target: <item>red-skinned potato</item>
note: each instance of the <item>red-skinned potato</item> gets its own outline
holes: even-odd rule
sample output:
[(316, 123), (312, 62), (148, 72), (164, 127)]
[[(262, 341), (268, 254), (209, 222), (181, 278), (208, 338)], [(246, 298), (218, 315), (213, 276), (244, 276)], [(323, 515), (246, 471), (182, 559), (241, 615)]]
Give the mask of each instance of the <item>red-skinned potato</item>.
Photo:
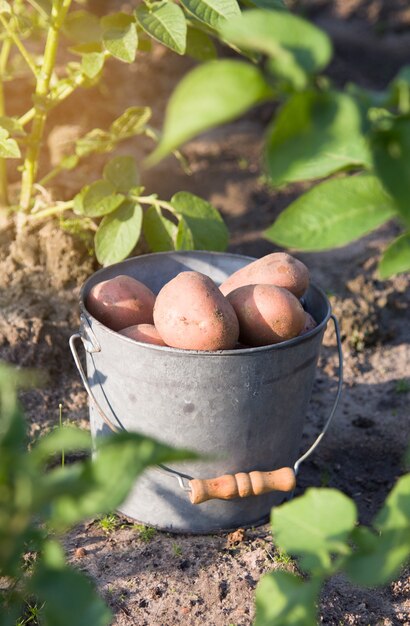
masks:
[(168, 346), (184, 349), (214, 351), (234, 348), (237, 342), (239, 334), (238, 320), (232, 307), (212, 280), (206, 275), (193, 271), (186, 271), (179, 274), (162, 288), (157, 297), (154, 309), (154, 323), (160, 335)]
[(227, 298), (233, 307), (238, 318), (240, 327), (240, 342), (250, 346), (260, 346), (274, 344), (296, 337), (304, 327), (305, 319), (305, 311), (297, 298), (286, 289), (268, 284), (259, 284), (257, 285), (246, 285), (238, 288), (228, 294)]
[(156, 328), (153, 324), (137, 324), (121, 330), (118, 332), (121, 334), (136, 341), (162, 346), (166, 346), (165, 342), (163, 341)]
[(245, 285), (266, 284), (270, 284), (288, 289), (292, 293), (298, 298), (302, 296), (308, 288), (309, 282), (309, 272), (306, 266), (299, 260), (286, 253), (272, 253), (261, 258), (240, 269), (227, 278), (220, 287), (221, 292), (226, 296), (232, 291), (237, 288)]
[(155, 295), (146, 285), (131, 277), (124, 275), (120, 275), (99, 283), (92, 288), (86, 300), (86, 307), (91, 314), (104, 325), (116, 331), (138, 324), (144, 323), (153, 324), (153, 309), (155, 301)]
[(310, 313), (306, 312), (305, 313), (305, 321), (304, 326), (299, 335), (303, 335), (305, 334), (317, 326), (316, 322)]

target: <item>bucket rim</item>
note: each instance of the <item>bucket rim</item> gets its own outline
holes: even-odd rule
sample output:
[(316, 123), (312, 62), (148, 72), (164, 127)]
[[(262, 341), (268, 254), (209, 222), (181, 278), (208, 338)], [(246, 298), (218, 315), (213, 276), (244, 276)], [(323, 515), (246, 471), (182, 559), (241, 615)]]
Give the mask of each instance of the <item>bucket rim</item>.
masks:
[[(79, 296), (80, 300), (80, 316), (91, 319), (97, 327), (120, 340), (145, 349), (187, 356), (195, 356), (202, 355), (207, 357), (218, 356), (236, 356), (284, 349), (298, 345), (324, 331), (330, 318), (332, 311), (330, 303), (322, 288), (310, 282), (309, 287), (318, 293), (326, 304), (326, 314), (320, 323), (313, 329), (297, 337), (277, 343), (263, 346), (236, 348), (228, 350), (208, 351), (176, 348), (137, 341), (119, 333), (107, 327), (94, 317), (85, 307), (84, 294), (90, 281), (107, 270), (106, 266), (93, 273), (82, 285)], [(173, 254), (180, 256), (188, 255), (193, 253), (200, 256), (228, 256), (253, 262), (258, 258), (239, 254), (200, 250), (182, 250), (180, 251), (169, 251), (150, 253), (129, 258), (121, 262), (107, 266), (113, 268), (133, 263), (136, 259), (156, 256), (169, 256)]]

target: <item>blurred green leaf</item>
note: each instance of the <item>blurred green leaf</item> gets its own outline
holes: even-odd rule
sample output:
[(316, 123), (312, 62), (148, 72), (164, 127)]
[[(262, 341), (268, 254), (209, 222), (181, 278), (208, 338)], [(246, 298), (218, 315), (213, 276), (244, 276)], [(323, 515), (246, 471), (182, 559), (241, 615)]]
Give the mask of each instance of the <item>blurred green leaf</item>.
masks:
[(241, 14), (239, 6), (236, 0), (181, 0), (181, 3), (185, 9), (200, 21), (216, 29), (220, 25), (226, 21), (231, 19)]
[(117, 192), (127, 194), (133, 187), (137, 187), (139, 183), (139, 175), (134, 158), (129, 156), (118, 156), (109, 161), (104, 168), (103, 174), (103, 178), (113, 186)]
[(104, 16), (101, 20), (103, 42), (106, 50), (111, 53), (114, 57), (127, 63), (131, 63), (135, 60), (138, 43), (138, 39), (135, 19), (131, 16), (121, 12), (115, 14)]
[(316, 579), (306, 582), (292, 573), (281, 571), (275, 571), (262, 577), (256, 589), (256, 617), (253, 626), (317, 626), (318, 622), (317, 613), (317, 607), (318, 597), (321, 580)]
[(144, 131), (146, 123), (148, 122), (151, 116), (151, 109), (148, 107), (133, 106), (126, 109), (123, 114), (116, 119), (110, 126), (110, 133), (117, 139), (122, 139), (134, 136), (135, 135)]
[(360, 175), (330, 180), (317, 185), (289, 205), (279, 216), (273, 225), (265, 231), (265, 237), (281, 246), (304, 250), (322, 250), (345, 245), (383, 224), (395, 214), (395, 205), (392, 199), (385, 191), (377, 178), (369, 175)]
[(400, 69), (400, 70), (389, 86), (389, 88), (391, 99), (391, 104), (396, 107), (401, 114), (406, 114), (410, 113), (410, 65), (406, 65)]
[(108, 626), (112, 620), (112, 614), (103, 601), (97, 594), (92, 584), (84, 575), (70, 567), (64, 565), (64, 555), (56, 542), (48, 541), (44, 546), (42, 554), (35, 566), (29, 589), (32, 594), (44, 605), (41, 614), (44, 619), (45, 626), (103, 626)]
[(98, 153), (102, 153), (111, 150), (114, 144), (111, 134), (106, 131), (96, 128), (77, 140), (75, 144), (75, 151), (77, 156), (81, 157), (85, 157), (95, 152)]
[(72, 41), (79, 44), (86, 43), (101, 41), (101, 29), (98, 17), (88, 11), (82, 10), (69, 12), (64, 22), (62, 30), (65, 36)]
[(95, 251), (98, 262), (102, 265), (106, 266), (121, 261), (131, 253), (138, 241), (141, 233), (142, 217), (142, 210), (140, 205), (134, 202), (128, 201), (124, 201), (121, 206), (112, 213), (104, 217), (99, 226), (95, 236)]
[(85, 188), (79, 193), (80, 197), (77, 202), (81, 201), (82, 210), (82, 214), (88, 217), (100, 217), (113, 212), (120, 206), (125, 198), (124, 195), (117, 193), (113, 184), (106, 180), (98, 180)]
[(162, 215), (160, 209), (152, 206), (147, 209), (144, 215), (143, 222), (143, 230), (144, 236), (150, 248), (154, 252), (169, 251), (175, 249), (175, 241), (178, 228), (176, 224), (173, 223)]
[(181, 216), (179, 220), (178, 226), (175, 243), (175, 250), (191, 250), (195, 249), (194, 238), (192, 233), (185, 219)]
[(379, 533), (376, 542), (374, 539), (366, 544), (359, 544), (359, 548), (350, 556), (345, 565), (345, 569), (351, 580), (359, 585), (372, 586), (385, 584), (393, 580), (399, 569), (408, 559), (410, 552), (410, 474), (406, 474), (399, 479), (387, 498), (382, 508), (376, 517), (373, 524)]
[(21, 156), (20, 150), (18, 145), (15, 139), (10, 138), (8, 130), (0, 127), (0, 158), (20, 158)]
[(309, 488), (304, 495), (279, 507), (273, 509), (271, 514), (272, 528), (275, 541), (280, 548), (290, 554), (299, 556), (303, 567), (311, 571), (325, 571), (331, 564), (330, 558), (332, 554), (345, 553), (349, 536), (356, 523), (357, 515), (355, 503), (342, 493), (334, 489), (325, 489)]
[(397, 274), (410, 271), (410, 233), (407, 232), (395, 239), (386, 249), (379, 263), (378, 270), (381, 278), (385, 279)]
[(148, 160), (152, 164), (158, 161), (180, 145), (202, 132), (218, 125), (236, 118), (253, 106), (265, 100), (270, 96), (271, 92), (259, 69), (243, 62), (228, 60), (221, 61), (211, 61), (196, 68), (185, 76), (171, 95), (166, 112), (163, 134), (159, 144)]
[(64, 469), (58, 468), (49, 472), (44, 478), (41, 486), (43, 494), (52, 493), (53, 498), (50, 505), (50, 524), (57, 528), (64, 528), (86, 518), (109, 512), (122, 504), (135, 480), (148, 466), (196, 457), (185, 450), (176, 450), (143, 436), (125, 431), (102, 438), (98, 442), (98, 450), (95, 458), (72, 465)]
[(202, 62), (214, 59), (217, 57), (217, 53), (216, 48), (211, 38), (204, 32), (196, 28), (189, 26), (187, 31), (186, 48), (186, 54), (198, 61)]
[(309, 22), (286, 11), (273, 9), (268, 11), (255, 9), (244, 12), (240, 17), (230, 20), (221, 26), (220, 30), (224, 38), (242, 48), (262, 53), (270, 56), (269, 68), (281, 78), (289, 79), (296, 88), (304, 88), (307, 83), (307, 75), (320, 71), (329, 63), (332, 55), (332, 48), (330, 39), (324, 32)]
[(0, 116), (0, 127), (6, 130), (9, 134), (17, 136), (25, 136), (26, 134), (25, 130), (18, 117)]
[(91, 450), (91, 435), (89, 431), (85, 431), (78, 428), (67, 426), (63, 426), (40, 438), (33, 447), (31, 452), (34, 463), (41, 463), (48, 460), (49, 457), (64, 450), (66, 451)]
[(410, 117), (385, 120), (383, 125), (374, 131), (371, 142), (375, 169), (377, 174), (388, 192), (392, 195), (402, 218), (408, 225), (410, 222)]
[(12, 12), (10, 4), (5, 0), (0, 0), (0, 14), (10, 14), (10, 16)]
[(197, 196), (187, 192), (178, 192), (172, 198), (170, 202), (175, 209), (176, 214), (183, 217), (192, 234), (194, 249), (224, 251), (227, 246), (229, 237), (227, 228), (219, 212), (208, 202)]
[(84, 74), (89, 78), (93, 78), (98, 75), (101, 71), (104, 65), (105, 58), (104, 53), (100, 52), (91, 52), (82, 55), (82, 63), (81, 63)]
[(141, 5), (136, 11), (137, 18), (140, 25), (149, 35), (175, 52), (181, 55), (185, 53), (186, 45), (187, 26), (185, 17), (181, 8), (176, 4), (166, 0), (159, 2), (153, 2), (149, 6)]
[(370, 166), (371, 158), (362, 130), (363, 117), (359, 107), (353, 98), (340, 92), (322, 92), (306, 91), (292, 96), (282, 108), (269, 129), (266, 142), (266, 158), (268, 172), (274, 185), (324, 177), (343, 168), (349, 167)]

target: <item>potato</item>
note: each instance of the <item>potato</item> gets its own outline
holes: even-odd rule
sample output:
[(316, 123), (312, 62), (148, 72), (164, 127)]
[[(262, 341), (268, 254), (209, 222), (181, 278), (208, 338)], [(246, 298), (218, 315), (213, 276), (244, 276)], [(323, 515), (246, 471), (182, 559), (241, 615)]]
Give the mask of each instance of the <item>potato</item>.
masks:
[(165, 342), (161, 338), (156, 328), (153, 324), (137, 324), (121, 330), (118, 333), (137, 341), (152, 344), (163, 346), (166, 346)]
[(306, 312), (305, 313), (305, 321), (304, 326), (299, 334), (299, 335), (303, 335), (305, 334), (317, 326), (316, 322), (310, 313)]
[(228, 294), (227, 298), (233, 307), (239, 320), (240, 330), (240, 342), (250, 346), (260, 346), (273, 344), (296, 337), (303, 328), (305, 321), (305, 311), (297, 298), (287, 289), (268, 284), (259, 284), (257, 285), (246, 285), (238, 288)]
[(144, 323), (153, 324), (153, 309), (155, 301), (155, 296), (149, 288), (134, 278), (124, 275), (120, 275), (99, 283), (92, 288), (86, 300), (86, 306), (89, 312), (99, 321), (111, 329), (117, 331), (134, 325)]
[(184, 349), (214, 351), (234, 348), (239, 337), (239, 325), (234, 310), (215, 284), (208, 276), (194, 271), (185, 271), (179, 274), (162, 288), (157, 297), (154, 309), (154, 323), (160, 335), (168, 346)]
[(272, 253), (261, 258), (240, 269), (227, 278), (220, 287), (221, 291), (225, 296), (236, 288), (246, 285), (257, 284), (270, 284), (288, 289), (292, 293), (298, 298), (302, 296), (308, 288), (309, 282), (309, 273), (307, 267), (300, 261), (286, 253)]

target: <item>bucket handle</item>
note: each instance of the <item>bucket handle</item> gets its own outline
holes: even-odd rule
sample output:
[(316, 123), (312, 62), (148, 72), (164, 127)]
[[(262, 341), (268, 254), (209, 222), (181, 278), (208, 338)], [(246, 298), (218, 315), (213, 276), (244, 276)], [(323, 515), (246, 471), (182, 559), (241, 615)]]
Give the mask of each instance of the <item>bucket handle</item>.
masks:
[[(229, 474), (209, 479), (197, 479), (180, 474), (161, 465), (157, 469), (177, 479), (182, 489), (189, 492), (189, 496), (192, 504), (199, 504), (211, 499), (223, 499), (244, 498), (254, 495), (260, 495), (274, 490), (288, 492), (293, 491), (296, 484), (296, 477), (301, 463), (309, 457), (319, 444), (331, 423), (341, 395), (343, 380), (343, 359), (340, 332), (337, 320), (332, 313), (331, 318), (334, 324), (336, 336), (339, 361), (338, 366), (338, 387), (335, 399), (329, 416), (320, 434), (308, 450), (296, 462), (293, 469), (289, 467), (285, 467), (268, 472), (254, 471), (247, 473), (241, 472), (233, 475)], [(106, 425), (115, 433), (120, 432), (122, 429), (111, 422), (95, 397), (89, 384), (80, 360), (76, 347), (75, 342), (82, 337), (80, 333), (75, 333), (70, 337), (69, 344), (76, 365), (85, 388), (96, 409)], [(184, 484), (183, 479), (188, 479), (188, 489)]]
[(328, 429), (336, 411), (341, 395), (343, 383), (343, 356), (340, 332), (338, 322), (334, 314), (331, 314), (331, 318), (333, 322), (335, 330), (338, 354), (338, 368), (337, 372), (338, 378), (338, 385), (336, 394), (333, 405), (328, 418), (321, 432), (309, 449), (295, 462), (294, 469), (295, 475), (297, 475), (300, 466), (313, 452), (319, 444)]

